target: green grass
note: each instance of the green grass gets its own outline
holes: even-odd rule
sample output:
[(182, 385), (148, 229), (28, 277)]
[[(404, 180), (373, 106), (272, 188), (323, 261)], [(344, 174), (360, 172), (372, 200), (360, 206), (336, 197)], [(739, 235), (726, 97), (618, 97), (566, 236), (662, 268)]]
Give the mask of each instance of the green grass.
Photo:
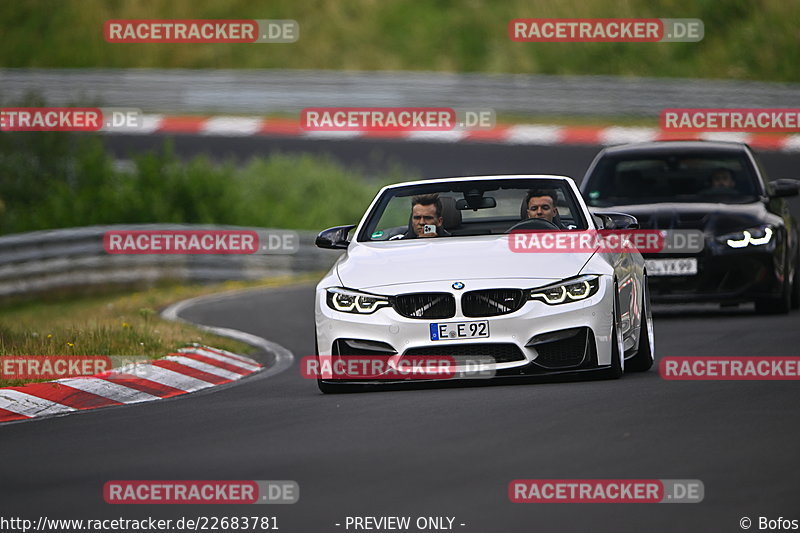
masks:
[[(225, 290), (277, 286), (316, 281), (319, 277), (318, 273), (299, 276), (276, 278), (254, 282), (227, 282), (223, 284), (200, 286), (168, 286), (121, 294), (111, 294), (77, 297), (73, 294), (69, 298), (49, 296), (0, 306), (0, 356), (17, 355), (105, 355), (143, 356), (157, 359), (193, 342), (208, 345), (238, 353), (250, 353), (253, 348), (240, 342), (206, 333), (188, 324), (167, 321), (160, 318), (159, 312), (168, 305), (177, 301)], [(7, 380), (0, 377), (0, 387), (19, 385), (33, 380)]]
[[(800, 64), (797, 60), (800, 3), (777, 0), (600, 0), (589, 2), (581, 0), (509, 0), (500, 2), (489, 0), (230, 0), (221, 3), (215, 0), (11, 0), (0, 3), (0, 67), (290, 68), (380, 70), (426, 70), (456, 72), (575, 74), (800, 81)], [(300, 23), (300, 40), (291, 44), (111, 44), (103, 41), (102, 22), (109, 19), (225, 18), (294, 19)], [(699, 18), (705, 23), (705, 39), (698, 43), (515, 43), (508, 38), (507, 25), (512, 18), (624, 17)]]

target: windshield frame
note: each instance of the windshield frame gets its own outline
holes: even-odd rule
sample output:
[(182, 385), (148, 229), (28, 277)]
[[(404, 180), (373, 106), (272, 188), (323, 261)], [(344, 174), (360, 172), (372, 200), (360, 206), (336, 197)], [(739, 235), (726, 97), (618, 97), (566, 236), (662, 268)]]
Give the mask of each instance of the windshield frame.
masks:
[[(574, 221), (579, 228), (589, 228), (593, 226), (586, 216), (586, 205), (575, 185), (566, 179), (551, 177), (518, 177), (510, 176), (496, 179), (486, 179), (475, 177), (458, 180), (423, 182), (414, 182), (407, 185), (393, 186), (387, 188), (373, 201), (372, 206), (364, 218), (355, 240), (362, 243), (397, 242), (388, 240), (375, 240), (370, 237), (391, 200), (400, 197), (409, 199), (413, 196), (419, 194), (462, 192), (471, 189), (478, 189), (490, 194), (493, 190), (512, 189), (526, 190), (543, 188), (557, 189), (562, 191), (571, 210), (575, 215)], [(469, 237), (474, 235), (453, 235), (450, 237)], [(492, 233), (490, 235), (501, 236), (509, 233)], [(525, 197), (520, 196), (520, 205)], [(485, 234), (476, 234), (475, 236), (488, 236)]]
[[(670, 203), (690, 204), (697, 203), (721, 203), (731, 205), (742, 205), (758, 201), (763, 194), (763, 185), (757, 170), (755, 161), (746, 150), (704, 150), (677, 148), (671, 150), (647, 150), (625, 151), (601, 154), (593, 163), (581, 187), (582, 194), (589, 209), (601, 209), (619, 206), (644, 205)], [(623, 162), (666, 160), (674, 158), (680, 160), (724, 160), (735, 161), (740, 167), (739, 175), (741, 180), (745, 180), (752, 192), (739, 191), (738, 195), (712, 194), (703, 195), (698, 192), (680, 195), (658, 195), (637, 197), (609, 196), (597, 199), (591, 197), (592, 190), (609, 190), (608, 183), (604, 183), (602, 189), (595, 185), (602, 180), (609, 180), (608, 172), (617, 172), (616, 167)]]

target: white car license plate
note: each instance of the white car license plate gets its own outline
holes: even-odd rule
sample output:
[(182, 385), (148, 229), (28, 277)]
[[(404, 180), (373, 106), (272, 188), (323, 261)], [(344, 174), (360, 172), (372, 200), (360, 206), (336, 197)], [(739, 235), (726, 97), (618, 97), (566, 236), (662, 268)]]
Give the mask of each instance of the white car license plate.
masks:
[(483, 321), (460, 322), (444, 323), (430, 323), (430, 337), (431, 341), (468, 339), (479, 338), (489, 338), (489, 322), (485, 320)]
[(698, 271), (698, 264), (696, 258), (681, 258), (677, 259), (649, 259), (645, 261), (648, 275), (657, 276), (676, 276), (695, 275)]

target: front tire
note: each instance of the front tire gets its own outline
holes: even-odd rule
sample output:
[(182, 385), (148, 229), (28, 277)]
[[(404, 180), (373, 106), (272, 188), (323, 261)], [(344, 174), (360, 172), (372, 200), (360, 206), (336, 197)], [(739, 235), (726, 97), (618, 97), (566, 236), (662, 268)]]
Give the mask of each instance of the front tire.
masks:
[[(782, 289), (781, 294), (778, 298), (769, 298), (759, 299), (755, 301), (755, 309), (757, 314), (787, 314), (792, 308), (792, 300), (793, 286), (792, 279), (786, 275)], [(787, 267), (784, 271), (788, 274), (788, 262)]]
[(791, 296), (791, 304), (790, 306), (792, 310), (800, 309), (800, 251), (798, 257), (796, 261), (795, 269), (793, 279), (793, 288)]
[(619, 379), (624, 373), (624, 350), (619, 326), (620, 320), (620, 316), (617, 287), (615, 282), (613, 289), (614, 291), (614, 296), (612, 314), (613, 315), (612, 322), (611, 340), (612, 344), (611, 351), (611, 365), (604, 373), (605, 379)]
[(654, 362), (654, 353), (655, 349), (654, 338), (654, 332), (649, 290), (647, 277), (645, 275), (644, 282), (644, 291), (642, 301), (642, 318), (640, 326), (639, 340), (637, 352), (633, 357), (626, 362), (626, 368), (631, 371), (638, 372), (643, 372), (649, 370), (652, 366)]

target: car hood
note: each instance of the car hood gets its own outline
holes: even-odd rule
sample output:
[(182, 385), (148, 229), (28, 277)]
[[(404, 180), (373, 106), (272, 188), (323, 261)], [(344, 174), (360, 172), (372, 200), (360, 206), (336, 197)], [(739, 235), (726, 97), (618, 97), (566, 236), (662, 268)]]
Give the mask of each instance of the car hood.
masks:
[(713, 234), (723, 234), (764, 223), (769, 221), (770, 215), (763, 203), (758, 202), (743, 204), (701, 203), (664, 203), (633, 205), (625, 205), (592, 209), (597, 212), (610, 211), (616, 211), (626, 213), (634, 216), (638, 219), (641, 229), (696, 229), (706, 231)]
[(363, 289), (392, 285), (446, 280), (461, 281), (478, 279), (521, 278), (557, 280), (577, 275), (594, 254), (590, 253), (518, 253), (510, 250), (507, 236), (479, 236), (368, 243), (353, 243), (337, 266), (337, 273), (343, 286), (352, 288)]

